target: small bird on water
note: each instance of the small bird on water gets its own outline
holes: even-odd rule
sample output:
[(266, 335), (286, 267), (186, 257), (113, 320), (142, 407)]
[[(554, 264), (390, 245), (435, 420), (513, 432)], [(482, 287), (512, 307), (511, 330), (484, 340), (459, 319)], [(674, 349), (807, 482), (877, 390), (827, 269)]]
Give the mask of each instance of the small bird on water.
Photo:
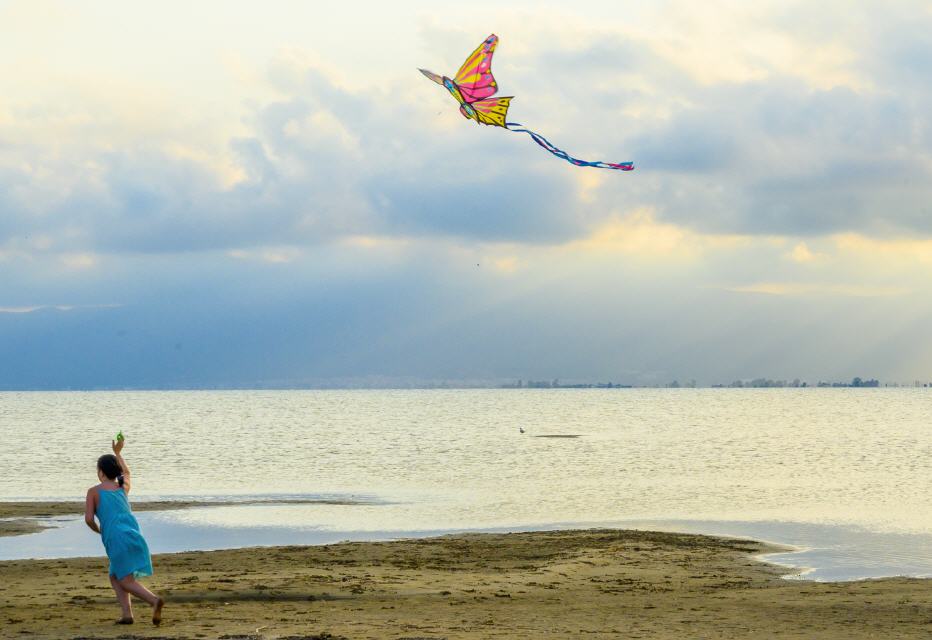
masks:
[(524, 431), (523, 427), (519, 427), (519, 432), (523, 434), (524, 432), (525, 434), (525, 429)]

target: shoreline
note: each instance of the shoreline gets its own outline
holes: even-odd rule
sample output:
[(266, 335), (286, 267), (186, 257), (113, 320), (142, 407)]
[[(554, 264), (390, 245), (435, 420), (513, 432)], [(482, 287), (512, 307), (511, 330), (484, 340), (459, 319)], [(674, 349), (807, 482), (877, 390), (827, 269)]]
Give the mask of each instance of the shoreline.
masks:
[(357, 542), (315, 546), (261, 547), (154, 555), (155, 574), (145, 584), (168, 599), (164, 622), (157, 632), (145, 622), (146, 607), (136, 604), (137, 625), (127, 630), (112, 625), (119, 612), (106, 578), (106, 558), (0, 561), (0, 637), (115, 638), (129, 631), (141, 637), (180, 638), (239, 636), (254, 638), (314, 637), (353, 638), (435, 638), (592, 637), (596, 638), (771, 637), (776, 634), (791, 638), (926, 637), (932, 627), (932, 580), (893, 578), (838, 583), (782, 580), (792, 570), (762, 561), (759, 555), (783, 551), (782, 547), (745, 539), (632, 530), (589, 529), (501, 534), (463, 534), (385, 542)]
[[(165, 496), (134, 502), (141, 522), (155, 527), (153, 553), (170, 554), (192, 551), (222, 551), (256, 547), (319, 546), (345, 542), (381, 542), (402, 539), (422, 539), (453, 535), (521, 533), (599, 529), (623, 531), (652, 531), (754, 541), (768, 548), (753, 558), (784, 569), (785, 579), (828, 583), (889, 578), (932, 579), (930, 557), (923, 547), (931, 537), (918, 540), (912, 535), (871, 532), (852, 527), (786, 522), (658, 520), (583, 521), (424, 529), (391, 529), (382, 530), (326, 528), (281, 525), (267, 529), (245, 525), (228, 527), (185, 522), (182, 510), (216, 507), (249, 507), (311, 505), (390, 505), (365, 494), (269, 495), (231, 496)], [(83, 502), (56, 499), (35, 501), (0, 499), (0, 541), (11, 540), (0, 548), (0, 560), (49, 560), (98, 556), (101, 551), (93, 535), (88, 535), (83, 523)], [(176, 515), (159, 516), (156, 512), (172, 512)]]
[[(40, 532), (51, 527), (44, 523), (42, 519), (64, 516), (80, 516), (84, 514), (85, 505), (84, 501), (0, 501), (0, 538), (11, 536), (26, 535)], [(235, 506), (301, 504), (346, 505), (372, 504), (368, 502), (345, 499), (308, 498), (235, 499), (214, 500), (197, 500), (191, 499), (171, 500), (133, 501), (132, 506), (133, 512), (167, 511), (216, 506)]]

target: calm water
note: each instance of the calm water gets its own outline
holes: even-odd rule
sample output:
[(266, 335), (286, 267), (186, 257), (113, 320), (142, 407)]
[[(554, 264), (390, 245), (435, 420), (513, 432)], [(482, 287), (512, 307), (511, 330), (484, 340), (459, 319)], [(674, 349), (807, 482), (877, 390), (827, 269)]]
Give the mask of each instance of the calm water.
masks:
[[(79, 498), (95, 480), (94, 463), (119, 428), (127, 435), (126, 457), (133, 470), (135, 500), (169, 496), (330, 496), (360, 500), (363, 504), (224, 507), (145, 515), (147, 528), (167, 527), (180, 548), (375, 537), (454, 530), (515, 528), (586, 523), (649, 523), (656, 527), (744, 535), (809, 547), (798, 563), (818, 567), (825, 577), (844, 565), (847, 576), (932, 573), (932, 392), (920, 389), (778, 389), (770, 390), (533, 390), (0, 393), (0, 499)], [(73, 555), (64, 548), (83, 550), (80, 527), (0, 541), (0, 556)], [(576, 439), (537, 438), (556, 434), (580, 434)]]

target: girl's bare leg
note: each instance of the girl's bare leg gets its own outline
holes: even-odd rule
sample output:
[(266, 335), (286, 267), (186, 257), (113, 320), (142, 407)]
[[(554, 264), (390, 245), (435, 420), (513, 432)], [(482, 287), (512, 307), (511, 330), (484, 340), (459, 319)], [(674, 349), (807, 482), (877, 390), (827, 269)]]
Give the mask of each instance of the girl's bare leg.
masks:
[(153, 608), (153, 623), (157, 625), (161, 623), (161, 611), (165, 601), (150, 591), (143, 585), (136, 580), (131, 574), (118, 581), (120, 585), (125, 591), (133, 594), (149, 603)]
[(115, 593), (122, 610), (122, 617), (121, 621), (129, 621), (133, 620), (133, 615), (130, 595), (121, 585), (114, 575), (110, 575), (109, 577), (111, 585)]

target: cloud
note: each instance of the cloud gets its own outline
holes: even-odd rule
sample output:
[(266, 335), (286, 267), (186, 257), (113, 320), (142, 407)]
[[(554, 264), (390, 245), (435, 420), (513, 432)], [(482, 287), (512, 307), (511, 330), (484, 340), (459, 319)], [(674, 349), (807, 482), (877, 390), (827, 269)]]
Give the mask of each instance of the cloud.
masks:
[(56, 305), (42, 305), (12, 306), (0, 307), (0, 313), (13, 314), (26, 314), (46, 310), (65, 312), (72, 311), (78, 309), (114, 309), (124, 306), (121, 304), (83, 304), (78, 305), (66, 304), (58, 304)]
[(711, 251), (734, 248), (754, 242), (752, 238), (733, 235), (698, 234), (687, 227), (658, 221), (654, 209), (643, 208), (624, 216), (616, 215), (594, 229), (586, 238), (569, 244), (568, 248), (579, 251), (618, 253), (658, 262), (674, 263), (684, 261), (695, 261)]
[(840, 254), (850, 256), (858, 260), (908, 268), (913, 268), (917, 265), (932, 264), (932, 238), (893, 237), (885, 238), (873, 238), (862, 234), (850, 233), (844, 233), (833, 238), (836, 249)]
[[(416, 1), (359, 15), (351, 6), (301, 21), (297, 13), (232, 5), (216, 16), (226, 27), (203, 31), (200, 21), (180, 20), (172, 7), (146, 14), (164, 33), (184, 33), (170, 52), (139, 26), (119, 33), (93, 30), (84, 11), (41, 27), (38, 45), (23, 37), (0, 44), (22, 61), (0, 83), (0, 303), (0, 355), (2, 384), (199, 384), (335, 376), (597, 376), (647, 381), (692, 377), (718, 382), (748, 376), (852, 375), (851, 365), (877, 367), (869, 375), (920, 374), (928, 343), (932, 226), (932, 88), (924, 81), (932, 16), (920, 3), (852, 7), (850, 3), (674, 1), (638, 6), (595, 1), (580, 9), (526, 2), (494, 7), (501, 44), (494, 63), (503, 91), (516, 94), (510, 114), (581, 158), (636, 161), (637, 171), (624, 174), (573, 167), (545, 153), (524, 136), (465, 122), (448, 95), (416, 74), (418, 64), (450, 72), (485, 33), (490, 4), (458, 8)], [(31, 33), (31, 10), (19, 12), (17, 33)], [(71, 46), (93, 33), (102, 39), (98, 47)], [(121, 300), (125, 308), (96, 308), (98, 300)]]
[(754, 293), (781, 296), (830, 296), (873, 297), (902, 296), (912, 293), (911, 289), (901, 286), (889, 286), (885, 287), (864, 285), (812, 283), (795, 283), (763, 282), (754, 284), (726, 287), (721, 287), (726, 290), (741, 293)]
[[(880, 70), (898, 69), (904, 55), (926, 55), (920, 31), (894, 19), (878, 20), (873, 39), (877, 51), (864, 51), (852, 21), (876, 16), (872, 8), (842, 14), (838, 33), (828, 40), (821, 26), (799, 34), (777, 18), (818, 13), (805, 5), (744, 11), (731, 4), (698, 13), (681, 4), (660, 35), (638, 27), (596, 28), (580, 22), (575, 39), (556, 38), (553, 24), (531, 22), (520, 45), (497, 58), (520, 91), (514, 107), (572, 153), (637, 161), (638, 171), (584, 186), (573, 168), (558, 162), (521, 138), (461, 121), (448, 97), (426, 85), (402, 95), (381, 84), (363, 91), (343, 82), (335, 65), (285, 51), (269, 65), (260, 96), (277, 95), (245, 110), (241, 130), (216, 148), (214, 135), (189, 136), (190, 128), (147, 127), (151, 137), (138, 136), (140, 116), (111, 104), (103, 114), (113, 124), (101, 129), (92, 110), (79, 102), (77, 111), (19, 108), (0, 121), (0, 138), (16, 141), (0, 149), (0, 248), (37, 233), (50, 238), (55, 250), (74, 256), (98, 253), (249, 250), (264, 246), (315, 245), (355, 236), (443, 236), (470, 241), (562, 244), (586, 237), (617, 214), (651, 207), (656, 220), (707, 234), (822, 235), (849, 232), (884, 234), (900, 232), (932, 233), (932, 148), (926, 114), (931, 91), (917, 89), (906, 68), (879, 81)], [(724, 24), (742, 36), (734, 42), (711, 36)], [(729, 56), (731, 68), (692, 62)], [(53, 125), (63, 142), (56, 145), (41, 131)], [(550, 68), (547, 80), (524, 70)], [(147, 116), (165, 120), (165, 104)], [(917, 99), (900, 101), (901, 88)]]
[(494, 268), (504, 273), (510, 274), (515, 272), (522, 266), (519, 258), (515, 256), (505, 256), (501, 257), (493, 258), (492, 263)]
[(794, 246), (792, 250), (786, 254), (786, 257), (791, 260), (798, 263), (812, 263), (827, 258), (824, 254), (813, 252), (805, 242), (800, 242)]
[(88, 253), (68, 253), (62, 255), (60, 258), (61, 262), (68, 268), (73, 269), (86, 269), (94, 267), (98, 264), (98, 258), (94, 254)]

